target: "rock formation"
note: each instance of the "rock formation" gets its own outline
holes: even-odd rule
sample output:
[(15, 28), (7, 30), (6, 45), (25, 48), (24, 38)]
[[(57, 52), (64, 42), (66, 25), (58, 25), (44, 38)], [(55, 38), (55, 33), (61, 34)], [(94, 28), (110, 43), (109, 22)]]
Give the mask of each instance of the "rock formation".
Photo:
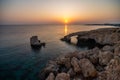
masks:
[(83, 58), (85, 59), (81, 59), (79, 62), (79, 64), (80, 66), (84, 77), (96, 77), (97, 75), (97, 71), (94, 67), (92, 63), (87, 59)]
[[(118, 28), (113, 29), (109, 28), (111, 29), (102, 29), (94, 30), (90, 32), (86, 33), (89, 35), (82, 35), (84, 38), (89, 36), (89, 38), (92, 38), (99, 41), (96, 41), (100, 43), (101, 44), (105, 43), (103, 44), (109, 43), (109, 44), (104, 46), (100, 48), (97, 45), (95, 48), (83, 51), (77, 51), (69, 53), (65, 55), (60, 56), (54, 60), (48, 62), (48, 63), (44, 69), (40, 72), (39, 76), (40, 80), (120, 80), (120, 34), (118, 30)], [(108, 45), (111, 44), (113, 45)], [(90, 33), (92, 34), (89, 34)]]

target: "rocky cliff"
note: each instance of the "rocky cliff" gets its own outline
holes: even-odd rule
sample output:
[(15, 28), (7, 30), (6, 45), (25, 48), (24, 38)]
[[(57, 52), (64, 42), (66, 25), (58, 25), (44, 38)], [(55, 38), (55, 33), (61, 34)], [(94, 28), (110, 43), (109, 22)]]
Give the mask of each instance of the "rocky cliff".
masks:
[[(108, 29), (103, 29), (93, 30), (86, 33), (89, 35), (82, 35), (82, 38), (84, 37), (84, 38), (88, 37), (94, 39), (101, 44), (106, 43), (111, 44), (113, 45), (106, 45), (101, 48), (96, 47), (92, 49), (84, 51), (77, 51), (69, 53), (66, 55), (62, 55), (55, 59), (56, 60), (49, 61), (45, 68), (40, 72), (39, 76), (40, 80), (120, 80), (120, 29), (118, 28), (112, 28)], [(79, 37), (80, 39), (81, 37), (81, 36)]]

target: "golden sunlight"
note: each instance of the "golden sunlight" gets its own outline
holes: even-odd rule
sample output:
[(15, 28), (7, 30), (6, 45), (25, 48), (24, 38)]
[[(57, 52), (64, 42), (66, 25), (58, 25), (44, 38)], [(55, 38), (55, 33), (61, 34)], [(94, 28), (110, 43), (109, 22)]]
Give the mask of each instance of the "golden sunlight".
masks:
[(64, 29), (65, 35), (67, 35), (68, 31), (68, 26), (66, 25), (65, 24)]
[(66, 19), (64, 21), (66, 25), (68, 23), (68, 19)]

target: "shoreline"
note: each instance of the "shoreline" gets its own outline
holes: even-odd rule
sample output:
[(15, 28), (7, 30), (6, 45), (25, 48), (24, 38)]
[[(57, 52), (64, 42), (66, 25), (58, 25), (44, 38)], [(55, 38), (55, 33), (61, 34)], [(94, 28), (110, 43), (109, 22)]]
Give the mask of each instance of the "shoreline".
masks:
[(54, 60), (50, 60), (47, 64), (45, 68), (40, 72), (38, 76), (40, 80), (75, 80), (119, 80), (120, 78), (120, 43), (120, 28), (107, 28), (103, 29), (100, 29), (88, 31), (87, 34), (82, 34), (82, 37), (79, 35), (78, 34), (78, 39), (81, 40), (81, 38), (88, 39), (90, 38), (93, 39), (101, 44), (106, 43), (113, 44), (111, 45), (106, 45), (100, 48), (97, 46), (96, 45), (92, 48), (88, 50), (76, 52), (72, 52), (67, 54), (68, 55), (62, 55), (58, 57)]

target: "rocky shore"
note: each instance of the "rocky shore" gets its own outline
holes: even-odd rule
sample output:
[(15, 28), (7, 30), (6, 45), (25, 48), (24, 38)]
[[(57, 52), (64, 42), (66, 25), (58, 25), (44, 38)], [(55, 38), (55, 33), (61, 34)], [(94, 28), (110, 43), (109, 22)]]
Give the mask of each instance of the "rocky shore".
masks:
[[(39, 77), (40, 80), (120, 80), (120, 28), (110, 28), (106, 29), (100, 29), (89, 31), (86, 33), (89, 35), (86, 35), (78, 36), (79, 39), (84, 38), (90, 38), (96, 40), (98, 40), (99, 44), (105, 44), (105, 43), (107, 44), (101, 47), (95, 46), (94, 47), (94, 48), (84, 51), (77, 51), (69, 53), (65, 55), (62, 55), (58, 57), (54, 60), (49, 61), (44, 69), (40, 72)], [(109, 45), (110, 44), (112, 45)]]

